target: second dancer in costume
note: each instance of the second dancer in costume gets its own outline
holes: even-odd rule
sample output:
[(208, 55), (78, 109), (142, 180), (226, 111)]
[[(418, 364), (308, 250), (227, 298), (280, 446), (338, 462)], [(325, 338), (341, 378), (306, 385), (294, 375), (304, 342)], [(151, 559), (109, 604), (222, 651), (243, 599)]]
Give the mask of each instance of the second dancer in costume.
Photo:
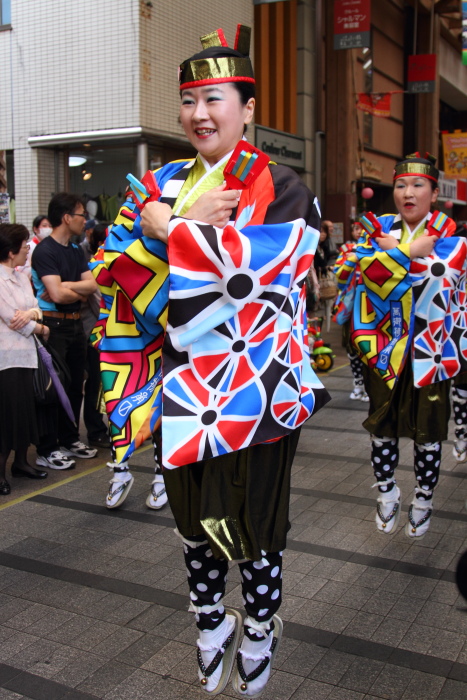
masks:
[[(394, 477), (399, 458), (398, 438), (407, 437), (414, 441), (415, 489), (405, 530), (408, 537), (421, 538), (429, 528), (433, 507), (432, 496), (439, 477), (441, 458), (441, 444), (447, 437), (450, 410), (448, 374), (454, 366), (459, 370), (458, 360), (443, 356), (444, 350), (431, 352), (437, 341), (435, 328), (443, 323), (449, 301), (457, 283), (462, 277), (465, 260), (465, 245), (455, 238), (450, 244), (437, 239), (449, 238), (455, 230), (454, 222), (443, 215), (439, 217), (443, 225), (437, 236), (428, 234), (427, 228), (435, 224), (430, 209), (438, 194), (438, 173), (432, 158), (423, 158), (415, 154), (396, 164), (394, 174), (394, 199), (398, 214), (381, 216), (376, 226), (376, 243), (369, 238), (357, 250), (362, 273), (362, 284), (357, 288), (352, 339), (368, 365), (365, 383), (370, 400), (369, 416), (363, 425), (371, 434), (371, 459), (379, 495), (377, 501), (376, 524), (378, 530), (386, 535), (395, 531), (400, 517), (402, 495)], [(449, 281), (439, 301), (436, 295), (444, 278)], [(450, 353), (455, 343), (449, 339), (445, 353)], [(372, 234), (371, 221), (366, 228)], [(417, 377), (413, 379), (417, 361)]]

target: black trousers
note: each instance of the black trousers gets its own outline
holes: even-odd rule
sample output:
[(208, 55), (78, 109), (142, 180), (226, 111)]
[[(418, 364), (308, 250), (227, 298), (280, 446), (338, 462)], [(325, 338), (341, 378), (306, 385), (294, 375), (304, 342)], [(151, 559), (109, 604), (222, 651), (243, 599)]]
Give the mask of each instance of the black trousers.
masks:
[(64, 411), (58, 406), (45, 407), (41, 409), (49, 413), (47, 423), (49, 432), (41, 435), (40, 444), (37, 451), (42, 455), (47, 455), (61, 445), (68, 447), (79, 439), (79, 423), (83, 394), (83, 386), (86, 357), (86, 340), (81, 320), (63, 319), (44, 317), (43, 321), (50, 329), (50, 335), (48, 343), (60, 356), (64, 363), (68, 368), (70, 376), (70, 383), (66, 390), (75, 417), (76, 425), (71, 422)]
[(107, 434), (107, 427), (97, 406), (99, 395), (101, 373), (100, 372), (99, 351), (88, 342), (87, 346), (86, 365), (85, 365), (87, 377), (84, 387), (83, 417), (89, 439), (94, 439)]

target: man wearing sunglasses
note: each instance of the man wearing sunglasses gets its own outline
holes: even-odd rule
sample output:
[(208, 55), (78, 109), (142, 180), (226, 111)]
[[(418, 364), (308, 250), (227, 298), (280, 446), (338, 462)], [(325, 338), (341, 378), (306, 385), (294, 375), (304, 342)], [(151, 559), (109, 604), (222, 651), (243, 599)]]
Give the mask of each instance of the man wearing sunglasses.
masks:
[(49, 203), (48, 217), (53, 229), (51, 235), (38, 244), (32, 256), (32, 278), (43, 317), (43, 322), (51, 329), (48, 345), (56, 351), (69, 370), (70, 380), (67, 392), (75, 417), (76, 424), (72, 423), (62, 410), (57, 412), (57, 406), (41, 407), (40, 413), (43, 424), (36, 465), (58, 470), (70, 469), (75, 466), (74, 458), (92, 458), (98, 452), (79, 441), (79, 425), (86, 355), (86, 340), (80, 315), (81, 303), (98, 288), (89, 269), (82, 248), (71, 242), (72, 236), (81, 236), (87, 218), (82, 200), (76, 195), (63, 192), (55, 195)]

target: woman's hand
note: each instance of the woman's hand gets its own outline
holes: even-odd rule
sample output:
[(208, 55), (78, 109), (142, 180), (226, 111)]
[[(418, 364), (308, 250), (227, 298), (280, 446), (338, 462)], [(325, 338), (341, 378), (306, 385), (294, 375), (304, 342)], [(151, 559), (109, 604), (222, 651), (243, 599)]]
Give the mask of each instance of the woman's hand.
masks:
[(207, 192), (200, 196), (197, 200), (184, 215), (185, 218), (195, 220), (220, 228), (224, 228), (231, 219), (232, 211), (237, 205), (240, 198), (240, 192), (237, 190), (225, 190), (225, 185), (220, 185)]
[(170, 219), (173, 215), (173, 211), (168, 204), (159, 202), (148, 202), (143, 209), (141, 213), (141, 225), (143, 234), (149, 238), (158, 239), (165, 243), (168, 241), (168, 226)]
[(431, 236), (426, 233), (410, 244), (410, 258), (413, 259), (419, 257), (425, 257), (430, 255), (433, 251), (434, 245), (436, 241), (436, 236)]
[(16, 310), (14, 315), (8, 327), (12, 330), (17, 331), (24, 327), (26, 324), (32, 320), (36, 320), (37, 314), (35, 309), (32, 309), (23, 311)]
[(399, 245), (399, 241), (393, 236), (389, 234), (382, 234), (382, 236), (376, 237), (376, 241), (382, 250), (390, 250), (395, 248)]

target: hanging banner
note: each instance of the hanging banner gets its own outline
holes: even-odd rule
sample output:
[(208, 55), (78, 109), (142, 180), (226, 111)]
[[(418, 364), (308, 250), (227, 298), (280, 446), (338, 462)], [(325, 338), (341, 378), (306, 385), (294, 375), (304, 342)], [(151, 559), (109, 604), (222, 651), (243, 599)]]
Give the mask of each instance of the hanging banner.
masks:
[(413, 55), (408, 57), (408, 79), (407, 89), (409, 93), (432, 93), (435, 91), (436, 73), (436, 54)]
[(0, 223), (10, 223), (9, 204), (10, 198), (8, 193), (0, 192)]
[(334, 5), (334, 50), (357, 48), (370, 47), (371, 37), (371, 27), (370, 16), (371, 0), (335, 0)]
[(463, 65), (467, 65), (467, 1), (463, 1), (462, 4), (462, 59)]
[(442, 133), (444, 161), (444, 173), (447, 178), (467, 178), (467, 132), (456, 132), (452, 133)]
[(391, 92), (386, 93), (358, 93), (357, 108), (374, 116), (383, 117), (389, 117), (391, 112)]

